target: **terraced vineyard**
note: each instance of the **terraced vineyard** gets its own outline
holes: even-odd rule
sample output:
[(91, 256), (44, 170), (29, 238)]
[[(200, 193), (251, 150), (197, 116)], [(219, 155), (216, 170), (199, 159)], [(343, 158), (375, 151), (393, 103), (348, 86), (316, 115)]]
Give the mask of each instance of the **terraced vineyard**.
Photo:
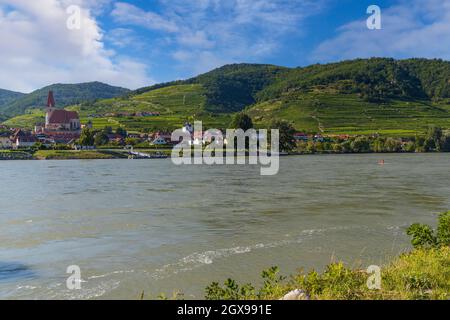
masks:
[(3, 124), (9, 127), (29, 129), (33, 129), (35, 125), (41, 123), (45, 122), (45, 112), (39, 109), (31, 109), (26, 112), (27, 113), (23, 115), (17, 116), (6, 121)]
[[(86, 106), (79, 106), (68, 108), (79, 112), (82, 118), (82, 122), (86, 122), (91, 119), (95, 128), (102, 128), (106, 126), (110, 126), (114, 128), (121, 126), (126, 128), (131, 132), (135, 131), (137, 132), (157, 130), (173, 130), (180, 127), (187, 121), (201, 120), (209, 127), (221, 127), (227, 124), (232, 120), (230, 114), (215, 114), (205, 111), (205, 106), (206, 100), (203, 86), (196, 84), (189, 85), (180, 85), (167, 87), (124, 98), (102, 100), (94, 104)], [(149, 116), (145, 117), (127, 116), (104, 116), (110, 113), (122, 113), (125, 112), (133, 113), (140, 112), (159, 112), (161, 116)]]
[(427, 101), (413, 100), (391, 100), (385, 103), (371, 103), (362, 101), (358, 96), (350, 94), (338, 94), (311, 92), (313, 93), (298, 94), (257, 104), (249, 108), (248, 112), (259, 126), (264, 127), (268, 126), (272, 119), (286, 119), (293, 122), (297, 129), (312, 132), (321, 132), (327, 134), (353, 134), (367, 135), (376, 133), (388, 136), (409, 136), (426, 132), (428, 126), (433, 124), (445, 128), (450, 128), (450, 105), (432, 103)]

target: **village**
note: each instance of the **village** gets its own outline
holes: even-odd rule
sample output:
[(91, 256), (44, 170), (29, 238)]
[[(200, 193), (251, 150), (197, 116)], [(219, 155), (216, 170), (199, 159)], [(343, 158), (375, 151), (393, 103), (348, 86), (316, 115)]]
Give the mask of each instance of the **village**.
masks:
[[(118, 147), (142, 145), (149, 146), (165, 146), (169, 147), (174, 144), (171, 140), (171, 132), (166, 132), (158, 131), (151, 133), (129, 133), (121, 127), (115, 131), (108, 127), (96, 134), (98, 138), (90, 143), (84, 144), (79, 141), (82, 135), (83, 129), (93, 129), (90, 119), (86, 124), (82, 124), (78, 113), (74, 111), (69, 111), (62, 109), (57, 109), (53, 92), (51, 90), (48, 94), (46, 110), (45, 123), (41, 124), (35, 126), (34, 130), (30, 131), (20, 128), (10, 128), (6, 126), (0, 126), (0, 149), (13, 149), (15, 150), (31, 148), (37, 146), (43, 146), (49, 148), (57, 146), (64, 149), (72, 148), (76, 150), (85, 149), (93, 149), (97, 146), (102, 145), (107, 145), (113, 147)], [(158, 112), (119, 112), (115, 113), (108, 113), (103, 115), (97, 114), (90, 115), (89, 118), (93, 118), (105, 116), (112, 117), (132, 116), (141, 117), (155, 117), (161, 114)], [(293, 135), (293, 139), (299, 142), (304, 141), (314, 141), (323, 142), (329, 139), (319, 134), (314, 135), (298, 132)], [(185, 123), (183, 128), (191, 134), (194, 143), (199, 143), (199, 139), (199, 133), (194, 133), (193, 126), (189, 123)], [(341, 139), (347, 139), (349, 136), (342, 136)], [(203, 131), (200, 136), (203, 136)]]
[[(92, 123), (90, 120), (85, 124), (81, 124), (79, 114), (74, 111), (69, 111), (62, 109), (57, 109), (53, 92), (51, 90), (48, 95), (46, 110), (45, 123), (41, 124), (35, 126), (34, 130), (30, 131), (20, 128), (10, 128), (0, 124), (0, 149), (12, 149), (16, 150), (32, 148), (38, 145), (43, 146), (48, 148), (58, 146), (62, 148), (85, 149), (93, 149), (96, 144), (108, 145), (117, 147), (124, 146), (129, 142), (132, 146), (139, 143), (145, 143), (162, 146), (171, 144), (171, 133), (167, 132), (141, 133), (143, 134), (128, 133), (122, 128), (117, 129), (115, 133), (111, 128), (106, 128), (100, 132), (101, 136), (100, 143), (96, 143), (80, 144), (79, 140), (84, 129), (88, 129), (92, 130)], [(159, 116), (159, 112), (138, 112), (134, 113), (108, 113), (107, 115), (112, 117), (129, 116), (144, 117)], [(100, 117), (101, 115), (92, 114), (90, 118)]]
[[(93, 118), (103, 116), (99, 114), (93, 114), (89, 116), (85, 123), (81, 123), (78, 112), (57, 108), (53, 92), (49, 90), (46, 104), (45, 123), (35, 125), (34, 130), (26, 130), (22, 128), (12, 128), (5, 126), (0, 126), (0, 153), (0, 159), (12, 159), (37, 158), (22, 152), (29, 152), (33, 155), (40, 151), (39, 159), (49, 159), (41, 154), (46, 150), (53, 150), (66, 151), (65, 156), (57, 155), (64, 159), (79, 159), (80, 155), (68, 151), (97, 151), (99, 152), (84, 153), (82, 157), (93, 158), (117, 157), (150, 158), (168, 156), (173, 146), (179, 142), (172, 142), (172, 132), (165, 131), (143, 132), (127, 132), (126, 128), (119, 126), (114, 131), (112, 127), (93, 128)], [(284, 137), (280, 148), (292, 154), (337, 153), (406, 152), (423, 152), (444, 151), (450, 148), (450, 137), (446, 135), (438, 139), (434, 136), (439, 135), (440, 128), (434, 128), (428, 137), (397, 138), (381, 137), (377, 134), (362, 136), (363, 135), (309, 133), (299, 132), (290, 126), (280, 135)], [(196, 132), (192, 124), (185, 122), (183, 126), (183, 131), (190, 133), (192, 145), (204, 145), (211, 141), (207, 136), (204, 131)], [(109, 117), (160, 117), (159, 112), (110, 112)], [(7, 150), (16, 151), (23, 153), (13, 152), (6, 153)], [(112, 150), (125, 150), (125, 152), (116, 152)], [(132, 149), (141, 149), (138, 153)], [(107, 155), (105, 150), (111, 150)], [(103, 154), (98, 153), (102, 150)]]

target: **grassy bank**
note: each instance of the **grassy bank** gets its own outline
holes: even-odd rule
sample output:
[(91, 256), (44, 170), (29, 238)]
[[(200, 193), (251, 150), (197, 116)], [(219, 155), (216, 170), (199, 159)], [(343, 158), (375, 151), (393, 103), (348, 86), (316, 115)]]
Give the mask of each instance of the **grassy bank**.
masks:
[(298, 294), (294, 300), (300, 299), (307, 300), (416, 300), (420, 299), (441, 300), (450, 299), (450, 212), (440, 214), (437, 230), (433, 230), (431, 226), (416, 224), (412, 225), (407, 232), (412, 238), (411, 242), (415, 249), (409, 253), (405, 253), (380, 269), (380, 286), (375, 289), (370, 289), (368, 284), (373, 278), (374, 274), (370, 274), (365, 270), (348, 268), (342, 263), (335, 263), (328, 265), (323, 273), (312, 271), (307, 273), (300, 271), (296, 274), (289, 277), (280, 276), (277, 266), (262, 272), (262, 286), (258, 288), (251, 284), (240, 284), (230, 278), (222, 285), (216, 282), (206, 288), (206, 299), (213, 300), (277, 300), (283, 298), (287, 294), (296, 290)]
[(323, 273), (312, 271), (308, 273), (301, 272), (288, 278), (279, 275), (279, 270), (275, 267), (265, 271), (262, 274), (263, 286), (257, 289), (251, 284), (241, 285), (234, 281), (229, 279), (221, 286), (215, 282), (206, 289), (206, 299), (215, 300), (278, 300), (294, 290), (301, 290), (304, 294), (303, 299), (318, 300), (385, 300), (450, 299), (450, 247), (428, 249), (418, 249), (400, 256), (393, 262), (381, 269), (381, 290), (370, 290), (367, 285), (370, 275), (364, 270), (353, 270), (346, 267), (341, 263), (330, 264)]
[(34, 158), (40, 160), (72, 160), (95, 159), (112, 159), (117, 158), (113, 154), (105, 152), (97, 151), (83, 151), (61, 150), (39, 150), (34, 154)]
[(32, 159), (32, 154), (24, 151), (8, 150), (0, 150), (0, 160), (28, 160)]

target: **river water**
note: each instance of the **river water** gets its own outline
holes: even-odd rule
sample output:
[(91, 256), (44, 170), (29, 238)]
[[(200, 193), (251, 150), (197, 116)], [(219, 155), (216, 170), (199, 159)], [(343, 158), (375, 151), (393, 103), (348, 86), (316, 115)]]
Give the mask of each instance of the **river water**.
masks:
[[(261, 271), (276, 264), (286, 276), (300, 268), (320, 270), (331, 261), (342, 260), (350, 266), (364, 268), (372, 264), (382, 265), (401, 252), (410, 248), (405, 229), (413, 222), (434, 223), (437, 213), (450, 209), (450, 157), (446, 154), (345, 155), (285, 157), (281, 159), (280, 173), (272, 177), (261, 177), (257, 166), (174, 166), (170, 160), (0, 161), (0, 299), (137, 299), (144, 290), (146, 298), (155, 298), (161, 293), (171, 296), (174, 291), (182, 291), (186, 299), (203, 298), (205, 287), (213, 281), (223, 281), (228, 277), (247, 282), (257, 282)], [(67, 267), (73, 265), (80, 266), (82, 281), (80, 290), (69, 290), (66, 285)], [(380, 159), (385, 159), (385, 166), (377, 165)]]

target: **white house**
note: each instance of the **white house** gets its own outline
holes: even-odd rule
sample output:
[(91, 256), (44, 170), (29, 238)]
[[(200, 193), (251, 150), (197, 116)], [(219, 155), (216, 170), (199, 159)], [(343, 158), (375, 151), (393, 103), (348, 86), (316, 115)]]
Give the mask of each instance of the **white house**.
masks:
[(167, 141), (162, 137), (158, 136), (160, 137), (158, 137), (152, 141), (152, 144), (157, 145), (167, 145)]
[(26, 148), (34, 146), (38, 141), (34, 136), (28, 135), (23, 135), (25, 136), (20, 136), (16, 137), (16, 139), (14, 147), (17, 148)]

